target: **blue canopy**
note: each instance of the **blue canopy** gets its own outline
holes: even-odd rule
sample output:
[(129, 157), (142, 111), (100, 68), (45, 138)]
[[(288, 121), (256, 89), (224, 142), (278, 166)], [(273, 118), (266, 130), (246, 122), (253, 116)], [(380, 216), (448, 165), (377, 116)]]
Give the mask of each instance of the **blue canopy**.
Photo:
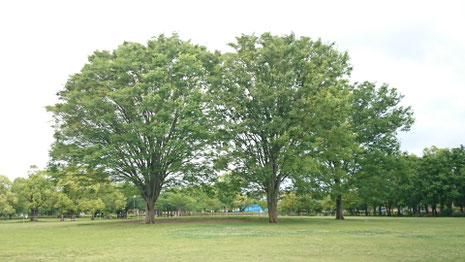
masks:
[(243, 210), (247, 212), (258, 212), (262, 213), (266, 211), (268, 211), (267, 208), (264, 210), (257, 204), (256, 204), (252, 206), (241, 207), (240, 210), (236, 210), (235, 212), (240, 212), (238, 211)]

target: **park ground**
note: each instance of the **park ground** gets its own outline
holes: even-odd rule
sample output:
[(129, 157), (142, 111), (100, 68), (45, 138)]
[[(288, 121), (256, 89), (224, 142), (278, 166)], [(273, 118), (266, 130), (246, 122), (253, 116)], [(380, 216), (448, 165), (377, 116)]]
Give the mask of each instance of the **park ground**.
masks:
[(183, 217), (159, 219), (155, 225), (140, 224), (137, 220), (84, 220), (60, 222), (54, 219), (48, 219), (38, 223), (15, 221), (0, 221), (0, 261), (195, 261), (199, 262), (204, 261), (465, 261), (465, 218), (453, 218), (346, 217), (342, 222), (330, 217), (280, 217), (280, 224), (267, 224), (267, 217)]

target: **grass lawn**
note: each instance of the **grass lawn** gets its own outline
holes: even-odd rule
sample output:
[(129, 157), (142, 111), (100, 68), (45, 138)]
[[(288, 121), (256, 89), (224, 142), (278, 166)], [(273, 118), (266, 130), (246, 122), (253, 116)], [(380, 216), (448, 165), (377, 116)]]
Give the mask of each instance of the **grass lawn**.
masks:
[(280, 217), (281, 224), (267, 224), (267, 217), (186, 217), (175, 220), (159, 219), (159, 224), (151, 225), (140, 224), (127, 220), (123, 223), (119, 220), (81, 220), (77, 222), (50, 220), (35, 223), (16, 221), (0, 221), (0, 261), (198, 261), (391, 261), (465, 261), (465, 218), (428, 218), (348, 217), (343, 221), (337, 221), (333, 218), (321, 217)]

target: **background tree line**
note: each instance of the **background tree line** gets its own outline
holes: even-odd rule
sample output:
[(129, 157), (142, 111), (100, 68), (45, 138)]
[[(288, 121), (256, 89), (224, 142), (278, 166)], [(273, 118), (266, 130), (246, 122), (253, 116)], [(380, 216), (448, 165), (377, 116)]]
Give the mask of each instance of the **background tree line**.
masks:
[[(5, 176), (0, 176), (0, 217), (11, 218), (28, 214), (30, 221), (38, 221), (39, 215), (46, 216), (60, 217), (63, 222), (66, 217), (74, 220), (83, 213), (88, 214), (93, 221), (96, 214), (109, 218), (114, 214), (118, 218), (125, 218), (129, 215), (140, 215), (140, 210), (145, 210), (146, 204), (145, 200), (138, 195), (138, 190), (133, 184), (126, 182), (113, 183), (105, 179), (99, 180), (89, 179), (89, 174), (81, 173), (77, 168), (57, 171), (56, 169), (42, 170), (33, 167), (26, 178), (17, 178), (12, 182)], [(210, 185), (167, 188), (161, 195), (154, 208), (158, 216), (175, 216), (192, 215), (202, 213), (218, 213), (227, 214), (236, 210), (243, 211), (244, 207), (251, 206), (258, 203), (264, 208), (263, 200), (243, 194), (237, 184), (232, 184), (226, 175), (218, 181)]]
[[(371, 164), (362, 171), (367, 173), (365, 179), (357, 181), (345, 194), (345, 213), (350, 215), (421, 216), (464, 216), (465, 196), (465, 146), (449, 149), (439, 149), (433, 146), (424, 150), (422, 158), (404, 153), (386, 157), (382, 166), (376, 166), (376, 172)], [(19, 214), (28, 214), (31, 221), (37, 221), (39, 215), (60, 216), (63, 221), (65, 216), (73, 220), (81, 213), (88, 213), (93, 220), (95, 214), (115, 214), (120, 218), (125, 218), (129, 215), (137, 214), (146, 208), (145, 200), (139, 196), (137, 188), (132, 184), (127, 182), (113, 183), (107, 180), (98, 181), (89, 179), (89, 175), (74, 169), (68, 169), (61, 172), (51, 169), (46, 171), (33, 168), (27, 178), (18, 178), (11, 183), (5, 176), (0, 176), (0, 216), (9, 217)], [(229, 212), (243, 212), (246, 207), (258, 204), (264, 211), (267, 207), (265, 192), (245, 192), (239, 181), (235, 181), (232, 174), (226, 174), (209, 184), (166, 188), (161, 194), (154, 208), (158, 216), (179, 216), (211, 213), (228, 215)], [(323, 191), (315, 192), (300, 191), (297, 187), (288, 187), (283, 192), (278, 204), (278, 212), (285, 215), (336, 215), (336, 204), (331, 194), (324, 195)]]
[(381, 208), (385, 209), (384, 213), (390, 215), (395, 207), (397, 215), (401, 215), (404, 211), (410, 214), (421, 215), (419, 214), (436, 216), (441, 215), (447, 216), (455, 214), (460, 216), (464, 213), (465, 163), (465, 151), (463, 145), (459, 147), (450, 149), (439, 149), (433, 146), (424, 150), (422, 158), (414, 155), (399, 155), (392, 159), (381, 169), (369, 179), (362, 182), (358, 183), (357, 188), (361, 202), (373, 208), (373, 214), (376, 214), (376, 207), (380, 213)]
[[(465, 216), (464, 209), (465, 183), (465, 149), (463, 145), (457, 148), (447, 149), (440, 149), (434, 146), (424, 150), (421, 157), (404, 153), (383, 157), (383, 161), (379, 162), (375, 165), (370, 162), (360, 170), (360, 176), (365, 176), (353, 184), (346, 194), (345, 213), (353, 215), (395, 215), (400, 216), (404, 215), (425, 216)], [(316, 194), (308, 194), (297, 191), (290, 191), (283, 198), (281, 202), (281, 211), (288, 214), (308, 213), (313, 214), (323, 212), (334, 213), (335, 207), (330, 200), (331, 195), (323, 196)]]
[(105, 179), (99, 181), (91, 180), (87, 174), (83, 174), (77, 169), (67, 169), (58, 176), (49, 170), (39, 170), (33, 167), (29, 173), (27, 178), (16, 178), (12, 183), (6, 176), (0, 176), (0, 187), (1, 192), (0, 197), (6, 196), (6, 201), (0, 201), (0, 215), (10, 217), (16, 214), (23, 214), (28, 215), (31, 221), (38, 221), (39, 214), (52, 216), (59, 215), (63, 222), (65, 214), (73, 220), (81, 213), (85, 213), (90, 214), (92, 221), (97, 213), (107, 215), (120, 212), (125, 206), (125, 197), (116, 187), (115, 183)]

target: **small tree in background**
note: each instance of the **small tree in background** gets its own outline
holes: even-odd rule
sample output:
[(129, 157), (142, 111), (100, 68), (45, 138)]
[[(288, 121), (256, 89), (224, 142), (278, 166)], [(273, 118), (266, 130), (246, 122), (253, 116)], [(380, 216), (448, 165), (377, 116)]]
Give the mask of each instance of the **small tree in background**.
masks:
[(220, 176), (218, 181), (214, 185), (217, 193), (216, 195), (218, 199), (224, 206), (224, 210), (227, 216), (229, 211), (235, 207), (234, 204), (237, 198), (241, 191), (240, 185), (238, 181), (234, 179), (232, 175), (229, 173)]
[(11, 187), (12, 183), (10, 181), (6, 176), (0, 175), (0, 216), (4, 215), (5, 216), (14, 214), (16, 211), (14, 207), (18, 201), (18, 199), (15, 194), (11, 191)]
[(55, 198), (54, 203), (55, 201), (54, 208), (56, 208), (60, 213), (61, 217), (61, 221), (64, 221), (64, 214), (74, 209), (75, 209), (75, 207), (74, 203), (65, 193), (61, 192), (54, 192), (56, 193), (52, 196)]
[(29, 172), (28, 178), (16, 178), (13, 183), (12, 187), (12, 191), (15, 192), (18, 198), (18, 201), (24, 203), (24, 207), (30, 212), (30, 221), (37, 222), (40, 210), (44, 208), (50, 208), (54, 206), (52, 202), (53, 198), (54, 188), (51, 182), (46, 175), (46, 172), (39, 170), (35, 167), (30, 167), (33, 168)]

